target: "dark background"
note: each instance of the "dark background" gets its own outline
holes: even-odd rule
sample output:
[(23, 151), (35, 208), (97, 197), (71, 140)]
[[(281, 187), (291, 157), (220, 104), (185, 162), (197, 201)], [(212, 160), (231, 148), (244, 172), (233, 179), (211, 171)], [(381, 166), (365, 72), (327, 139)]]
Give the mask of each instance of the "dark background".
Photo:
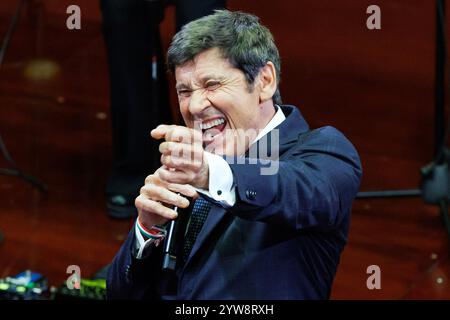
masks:
[[(65, 282), (67, 266), (73, 264), (81, 266), (82, 277), (89, 277), (111, 260), (130, 228), (132, 221), (120, 222), (107, 219), (103, 195), (104, 186), (111, 159), (108, 78), (105, 50), (100, 28), (100, 15), (97, 0), (33, 0), (25, 7), (0, 72), (0, 132), (14, 158), (21, 168), (38, 176), (49, 185), (49, 193), (45, 196), (18, 178), (0, 176), (0, 227), (6, 238), (0, 246), (0, 278), (30, 269), (43, 273), (54, 286)], [(231, 0), (228, 7), (257, 14), (273, 33), (282, 57), (281, 93), (284, 102), (298, 106), (312, 127), (331, 125), (341, 130), (357, 147), (363, 162), (364, 174), (361, 190), (417, 188), (420, 180), (419, 169), (432, 160), (433, 140), (435, 54), (435, 8), (432, 0), (380, 0), (375, 3), (363, 0), (321, 1), (258, 0), (244, 1)], [(344, 251), (332, 294), (332, 299), (450, 299), (450, 276), (449, 245), (437, 208), (423, 203), (420, 198), (400, 199), (355, 200), (349, 243)], [(66, 29), (66, 7), (72, 4), (80, 5), (82, 14), (82, 30)], [(0, 35), (4, 35), (16, 3), (12, 0), (1, 0), (0, 5)], [(381, 30), (368, 30), (366, 9), (371, 3), (381, 7)], [(161, 30), (166, 48), (174, 31), (174, 9), (168, 6)], [(366, 268), (377, 264), (381, 269), (381, 290), (368, 290)], [(36, 60), (40, 66), (45, 62), (54, 69), (36, 70)], [(173, 115), (179, 117), (171, 85)], [(0, 157), (0, 168), (8, 165)]]

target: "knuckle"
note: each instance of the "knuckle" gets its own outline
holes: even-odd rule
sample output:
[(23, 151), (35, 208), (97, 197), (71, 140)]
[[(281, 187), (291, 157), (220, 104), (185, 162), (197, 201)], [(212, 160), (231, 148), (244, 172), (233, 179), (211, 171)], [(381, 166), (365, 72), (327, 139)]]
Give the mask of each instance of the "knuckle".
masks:
[(154, 186), (147, 188), (147, 192), (146, 195), (147, 195), (149, 199), (154, 200), (154, 199), (158, 199), (159, 195), (159, 188), (157, 187), (152, 187)]
[(152, 174), (153, 175), (148, 175), (145, 179), (145, 184), (153, 183), (152, 182), (154, 178), (154, 175)]
[(161, 197), (161, 192), (160, 188), (152, 188), (150, 192), (152, 199), (157, 200), (159, 200)]
[(176, 156), (182, 156), (183, 152), (183, 146), (179, 144), (175, 144), (174, 142), (174, 145), (171, 150), (170, 154)]
[(163, 142), (165, 143), (161, 144), (160, 149), (161, 153), (166, 154), (171, 153), (173, 148), (172, 142)]
[(173, 130), (170, 126), (170, 128), (168, 128), (165, 135), (165, 139), (166, 141), (170, 141), (173, 134)]
[(181, 130), (178, 128), (174, 128), (171, 132), (170, 140), (173, 141), (180, 141), (178, 140), (182, 139), (182, 137)]
[(164, 153), (165, 147), (165, 142), (161, 143), (160, 142), (158, 149), (160, 153)]
[(135, 204), (138, 209), (139, 210), (144, 212), (145, 213), (150, 213), (154, 211), (154, 209), (151, 204), (148, 203), (149, 201), (143, 198), (139, 198), (139, 197), (135, 199)]
[(141, 196), (137, 196), (139, 197), (136, 197), (135, 202), (135, 206), (139, 208), (141, 207)]
[(161, 162), (165, 165), (170, 166), (172, 162), (172, 158), (171, 160), (172, 157), (169, 155), (165, 155), (161, 158)]
[(159, 169), (158, 170), (158, 175), (161, 180), (166, 180), (166, 174), (165, 170)]
[(141, 195), (150, 195), (152, 194), (152, 190), (156, 189), (154, 188), (156, 187), (152, 184), (146, 184), (148, 185), (144, 185), (141, 189)]

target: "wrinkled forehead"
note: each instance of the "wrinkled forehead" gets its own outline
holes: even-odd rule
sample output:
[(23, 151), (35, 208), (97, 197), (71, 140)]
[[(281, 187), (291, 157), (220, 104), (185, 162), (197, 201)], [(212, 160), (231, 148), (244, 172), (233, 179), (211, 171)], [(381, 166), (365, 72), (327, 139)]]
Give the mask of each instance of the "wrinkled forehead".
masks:
[(204, 51), (198, 54), (191, 60), (175, 68), (175, 77), (177, 81), (185, 81), (203, 78), (207, 76), (210, 77), (213, 75), (221, 76), (225, 76), (226, 74), (237, 70), (229, 61), (228, 59), (224, 58), (221, 52), (218, 48), (213, 48)]

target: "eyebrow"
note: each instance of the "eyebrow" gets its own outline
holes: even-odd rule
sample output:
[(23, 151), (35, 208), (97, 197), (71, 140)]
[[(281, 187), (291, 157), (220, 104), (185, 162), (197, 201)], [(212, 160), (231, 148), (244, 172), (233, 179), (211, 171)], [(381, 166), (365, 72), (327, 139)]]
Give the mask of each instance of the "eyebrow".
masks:
[[(205, 83), (209, 80), (216, 80), (221, 81), (225, 79), (225, 76), (214, 75), (212, 74), (210, 75), (206, 75), (200, 78), (200, 83)], [(177, 91), (185, 89), (192, 90), (191, 86), (184, 83), (180, 83), (176, 84), (175, 88)]]
[(176, 91), (179, 91), (185, 89), (190, 89), (190, 86), (186, 85), (182, 83), (178, 84), (177, 83), (175, 87)]

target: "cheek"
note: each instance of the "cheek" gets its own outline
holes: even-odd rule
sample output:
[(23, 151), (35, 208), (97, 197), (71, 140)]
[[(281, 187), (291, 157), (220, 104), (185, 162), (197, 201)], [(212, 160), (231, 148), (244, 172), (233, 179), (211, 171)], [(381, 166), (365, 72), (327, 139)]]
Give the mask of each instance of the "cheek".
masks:
[(188, 103), (187, 103), (184, 101), (179, 100), (180, 112), (183, 118), (186, 123), (186, 124), (191, 121), (191, 116), (189, 112)]
[(256, 117), (256, 113), (254, 112), (248, 112), (250, 111), (246, 109), (245, 106), (240, 106), (243, 107), (239, 110), (238, 111), (237, 109), (235, 114), (238, 119), (240, 125), (243, 129), (247, 129), (249, 127), (253, 127), (251, 126)]
[(205, 96), (206, 100), (208, 100), (214, 107), (220, 109), (218, 108), (223, 109), (223, 106), (226, 105), (227, 101), (227, 100), (224, 96), (224, 95), (219, 92), (215, 92), (213, 91), (211, 92), (207, 92), (207, 94)]
[(181, 113), (184, 113), (188, 111), (188, 109), (189, 103), (188, 98), (178, 98), (178, 101)]

